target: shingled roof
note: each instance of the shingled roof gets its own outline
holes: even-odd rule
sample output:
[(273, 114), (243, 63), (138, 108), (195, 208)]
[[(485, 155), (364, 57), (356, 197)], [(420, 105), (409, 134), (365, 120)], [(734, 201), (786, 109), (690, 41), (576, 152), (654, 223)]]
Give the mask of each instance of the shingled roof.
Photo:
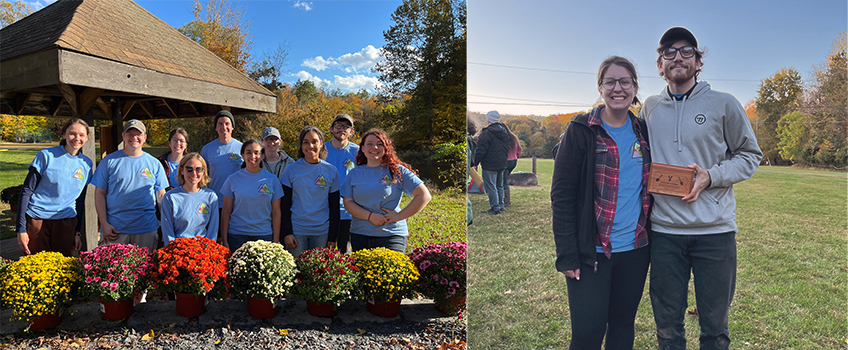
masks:
[(234, 114), (272, 112), (275, 107), (275, 95), (131, 0), (61, 0), (0, 30), (0, 90), (2, 94), (0, 113), (69, 116), (74, 109), (82, 113), (86, 103), (101, 106), (95, 117), (112, 120), (109, 104), (115, 101), (121, 103), (124, 118), (151, 119), (212, 115), (222, 108), (230, 108)]

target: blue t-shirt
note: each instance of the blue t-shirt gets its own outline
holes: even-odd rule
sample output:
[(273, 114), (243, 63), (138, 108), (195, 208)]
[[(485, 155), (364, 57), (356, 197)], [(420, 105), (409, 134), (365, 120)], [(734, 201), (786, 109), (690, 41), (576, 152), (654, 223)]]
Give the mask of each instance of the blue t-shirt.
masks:
[[(403, 193), (411, 195), (412, 191), (424, 182), (408, 169), (402, 166), (398, 166), (401, 171), (401, 178), (394, 184), (389, 170), (381, 166), (373, 167), (364, 165), (356, 167), (349, 172), (340, 193), (342, 197), (353, 199), (358, 205), (371, 212), (381, 214), (386, 214), (381, 208), (392, 209), (399, 212), (401, 198)], [(385, 224), (380, 226), (375, 226), (367, 220), (359, 219), (354, 217), (351, 222), (350, 232), (373, 237), (385, 237), (394, 235), (407, 236), (408, 232), (406, 220)]]
[[(610, 240), (612, 252), (621, 252), (634, 250), (635, 233), (642, 207), (641, 191), (642, 187), (643, 163), (641, 147), (630, 119), (626, 123), (620, 127), (613, 127), (604, 122), (604, 128), (618, 146), (619, 160), (619, 179), (616, 206)], [(603, 252), (603, 247), (597, 247), (597, 252)]]
[(208, 167), (208, 172), (211, 180), (206, 186), (213, 190), (218, 194), (219, 206), (222, 206), (223, 199), (221, 190), (224, 183), (228, 177), (239, 170), (243, 161), (242, 156), (240, 155), (242, 144), (240, 141), (233, 139), (229, 143), (225, 144), (216, 139), (203, 146), (200, 153), (206, 162)]
[(30, 166), (41, 175), (41, 179), (34, 191), (29, 201), (26, 214), (33, 218), (54, 220), (77, 217), (75, 202), (92, 178), (92, 161), (80, 152), (75, 156), (70, 155), (63, 146), (56, 146), (39, 151)]
[(310, 164), (302, 158), (288, 166), (281, 176), (281, 185), (292, 188), (292, 201), (291, 212), (292, 230), (295, 235), (314, 236), (327, 235), (329, 228), (329, 204), (328, 197), (330, 193), (339, 191), (341, 184), (338, 170), (333, 165), (322, 160), (315, 164)]
[(242, 168), (227, 179), (222, 186), (221, 193), (225, 196), (233, 199), (233, 207), (229, 223), (228, 234), (233, 235), (255, 236), (266, 235), (273, 233), (272, 222), (272, 202), (283, 197), (283, 191), (279, 179), (268, 171), (262, 170), (258, 173), (252, 173)]
[[(344, 183), (347, 175), (355, 166), (355, 160), (360, 148), (356, 143), (349, 142), (347, 147), (341, 149), (337, 149), (332, 146), (332, 141), (328, 141), (324, 144), (327, 151), (326, 161), (336, 167), (340, 176), (340, 183)], [(340, 220), (351, 220), (352, 218), (350, 214), (345, 210), (342, 197), (340, 200)]]
[(219, 221), (218, 200), (215, 192), (205, 187), (201, 187), (198, 192), (192, 193), (187, 192), (183, 187), (179, 186), (172, 189), (165, 194), (161, 205), (161, 226), (165, 245), (175, 238), (185, 238), (199, 236), (205, 237), (215, 241), (217, 237)]
[(155, 192), (166, 188), (168, 184), (164, 169), (158, 159), (145, 152), (136, 157), (130, 157), (124, 151), (120, 150), (105, 156), (95, 170), (91, 183), (96, 187), (107, 191), (106, 201), (107, 221), (122, 234), (137, 234), (155, 231), (159, 225), (156, 216), (155, 208), (156, 202)]
[(171, 161), (168, 157), (168, 159), (166, 159), (168, 166), (169, 164), (170, 171), (170, 175), (168, 179), (169, 181), (170, 186), (174, 187), (178, 187), (181, 185), (179, 185), (177, 177), (178, 173), (179, 161), (175, 162)]

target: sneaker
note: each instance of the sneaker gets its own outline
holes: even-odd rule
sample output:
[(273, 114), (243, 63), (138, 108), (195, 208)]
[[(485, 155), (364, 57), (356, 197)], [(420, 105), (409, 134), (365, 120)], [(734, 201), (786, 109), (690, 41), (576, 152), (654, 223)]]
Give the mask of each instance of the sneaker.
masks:
[(490, 209), (486, 211), (483, 211), (482, 213), (490, 215), (496, 215), (500, 213), (500, 212), (494, 209)]

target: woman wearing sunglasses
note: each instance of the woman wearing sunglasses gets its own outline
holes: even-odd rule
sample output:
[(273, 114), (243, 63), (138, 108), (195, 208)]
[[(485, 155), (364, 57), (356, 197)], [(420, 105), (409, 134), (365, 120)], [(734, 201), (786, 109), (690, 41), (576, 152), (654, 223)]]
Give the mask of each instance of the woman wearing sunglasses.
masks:
[(178, 173), (176, 177), (179, 186), (175, 187), (164, 195), (161, 207), (161, 226), (163, 238), (165, 244), (176, 238), (202, 236), (215, 241), (217, 237), (219, 221), (218, 198), (216, 192), (204, 186), (210, 181), (207, 171), (207, 165), (204, 159), (197, 153), (190, 153), (182, 158), (177, 169)]
[(603, 101), (589, 113), (574, 117), (567, 129), (555, 161), (551, 192), (554, 234), (557, 254), (556, 268), (566, 276), (572, 328), (571, 349), (600, 349), (605, 337), (605, 349), (632, 349), (634, 338), (634, 321), (645, 283), (650, 256), (647, 226), (652, 197), (646, 192), (650, 159), (646, 124), (630, 111), (630, 106), (639, 106), (637, 74), (634, 65), (624, 57), (612, 56), (602, 62), (598, 74), (597, 87)]

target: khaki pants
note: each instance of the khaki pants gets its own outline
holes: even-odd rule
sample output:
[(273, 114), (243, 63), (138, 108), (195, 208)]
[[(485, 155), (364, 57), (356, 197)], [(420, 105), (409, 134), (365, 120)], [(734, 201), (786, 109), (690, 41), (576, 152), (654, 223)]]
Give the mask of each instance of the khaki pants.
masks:
[(147, 247), (150, 253), (152, 253), (156, 250), (158, 238), (158, 232), (156, 230), (150, 232), (137, 234), (118, 234), (118, 238), (113, 241), (106, 240), (104, 236), (101, 233), (101, 240), (98, 245), (118, 243), (125, 244), (134, 244), (140, 247)]

